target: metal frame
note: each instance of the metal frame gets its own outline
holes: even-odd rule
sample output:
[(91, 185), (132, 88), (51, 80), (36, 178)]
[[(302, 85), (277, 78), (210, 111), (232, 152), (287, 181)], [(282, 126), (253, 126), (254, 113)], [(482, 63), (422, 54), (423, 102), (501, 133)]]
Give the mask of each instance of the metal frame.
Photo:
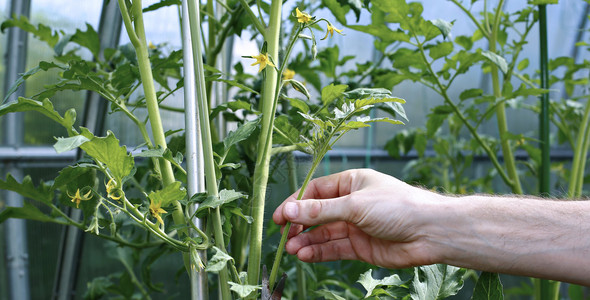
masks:
[[(28, 251), (26, 233), (26, 220), (20, 219), (10, 219), (5, 222), (6, 261), (9, 293), (9, 299), (30, 300), (30, 294), (28, 264)], [(18, 78), (20, 73), (25, 73), (28, 38), (28, 33), (16, 27), (8, 28), (7, 42), (5, 84), (5, 92)], [(3, 143), (15, 151), (20, 148), (23, 143), (23, 127), (24, 122), (22, 113), (6, 115), (2, 120), (4, 134)], [(10, 15), (30, 17), (30, 0), (11, 0), (10, 5)], [(17, 193), (5, 190), (6, 204), (12, 206), (22, 207), (24, 202), (23, 197)], [(18, 180), (22, 179), (23, 173), (17, 162), (8, 160), (5, 164), (5, 171), (12, 174)], [(25, 90), (23, 84), (14, 94), (9, 97), (8, 101), (15, 101), (18, 96), (23, 96)]]

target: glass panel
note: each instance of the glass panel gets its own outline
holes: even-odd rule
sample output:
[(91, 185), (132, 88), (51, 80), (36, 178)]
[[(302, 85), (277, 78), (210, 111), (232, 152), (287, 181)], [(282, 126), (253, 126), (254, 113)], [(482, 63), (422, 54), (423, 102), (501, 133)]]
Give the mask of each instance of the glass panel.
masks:
[[(68, 34), (74, 34), (77, 28), (85, 31), (85, 22), (97, 29), (102, 1), (86, 1), (74, 4), (70, 1), (65, 0), (55, 1), (44, 1), (34, 0), (31, 5), (31, 22), (35, 24), (42, 23), (49, 26), (54, 30), (62, 30)], [(25, 113), (25, 130), (24, 143), (33, 145), (54, 144), (54, 136), (66, 136), (65, 130), (49, 119), (41, 116), (37, 113)], [(82, 117), (83, 102), (86, 92), (57, 92), (51, 99), (57, 111), (62, 114), (68, 109), (74, 107), (78, 113), (78, 118)], [(47, 44), (30, 36), (27, 54), (27, 70), (37, 66), (40, 61), (51, 61), (54, 52)], [(44, 85), (56, 83), (56, 71), (40, 72), (30, 78), (27, 82), (25, 95), (30, 97), (41, 91)], [(82, 52), (83, 56), (90, 58), (89, 53)]]

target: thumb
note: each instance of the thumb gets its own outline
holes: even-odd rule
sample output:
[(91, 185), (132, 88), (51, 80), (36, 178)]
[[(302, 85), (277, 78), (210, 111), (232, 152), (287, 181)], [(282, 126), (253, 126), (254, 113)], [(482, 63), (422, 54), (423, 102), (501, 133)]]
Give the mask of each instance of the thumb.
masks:
[(311, 226), (330, 223), (337, 221), (351, 221), (353, 210), (350, 206), (350, 196), (337, 197), (339, 198), (323, 199), (319, 200), (315, 199), (296, 200), (285, 203), (282, 210), (284, 218), (293, 223), (300, 224), (306, 226)]

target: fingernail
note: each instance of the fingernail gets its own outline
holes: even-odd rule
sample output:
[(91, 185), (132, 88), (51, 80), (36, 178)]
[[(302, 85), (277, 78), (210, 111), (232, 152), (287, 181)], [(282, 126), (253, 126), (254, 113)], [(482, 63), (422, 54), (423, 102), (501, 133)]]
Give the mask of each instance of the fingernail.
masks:
[(291, 202), (285, 204), (284, 211), (285, 215), (290, 219), (294, 219), (298, 217), (298, 205), (295, 203)]

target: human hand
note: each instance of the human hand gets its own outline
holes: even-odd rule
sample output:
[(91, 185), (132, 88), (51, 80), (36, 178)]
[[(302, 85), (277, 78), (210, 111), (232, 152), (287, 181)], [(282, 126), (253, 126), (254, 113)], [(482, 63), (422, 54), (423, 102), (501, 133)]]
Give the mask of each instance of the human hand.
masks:
[[(310, 182), (301, 200), (296, 200), (297, 192), (286, 199), (274, 212), (273, 219), (277, 225), (284, 225), (288, 222), (293, 222), (286, 247), (287, 252), (306, 262), (313, 262), (343, 260), (359, 260), (384, 267), (399, 268), (436, 263), (439, 259), (429, 244), (425, 229), (429, 219), (423, 212), (430, 206), (439, 203), (443, 196), (411, 186), (393, 177), (368, 169), (347, 171), (315, 179)], [(320, 225), (307, 232), (301, 232), (312, 226)]]

